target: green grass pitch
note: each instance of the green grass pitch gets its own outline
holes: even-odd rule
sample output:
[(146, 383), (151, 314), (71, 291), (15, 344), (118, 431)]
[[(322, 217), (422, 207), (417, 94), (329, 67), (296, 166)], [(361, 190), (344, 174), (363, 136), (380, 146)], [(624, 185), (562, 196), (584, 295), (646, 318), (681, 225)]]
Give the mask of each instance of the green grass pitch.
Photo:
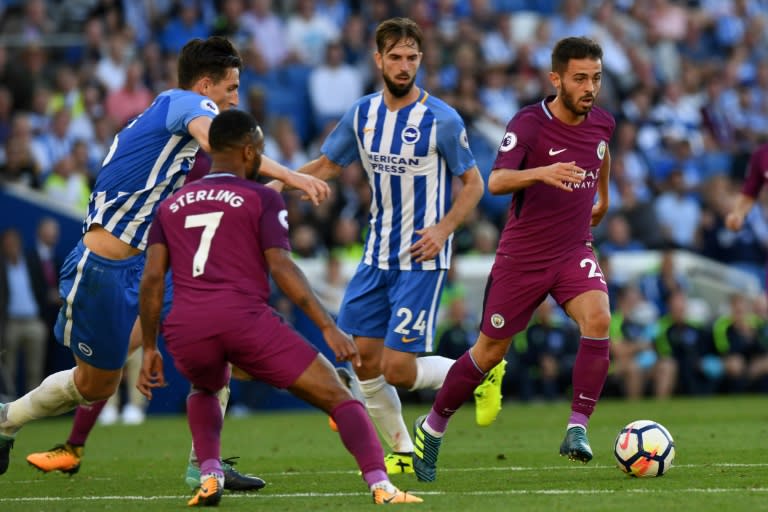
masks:
[[(437, 482), (420, 484), (413, 475), (395, 475), (394, 484), (422, 495), (426, 503), (407, 507), (425, 511), (570, 511), (668, 510), (681, 511), (768, 511), (768, 396), (630, 402), (604, 399), (594, 414), (588, 434), (596, 457), (586, 466), (557, 456), (569, 410), (569, 403), (523, 405), (507, 401), (497, 421), (488, 428), (475, 427), (473, 404), (467, 404), (453, 419), (441, 450)], [(34, 422), (19, 433), (8, 472), (0, 478), (0, 511), (153, 511), (184, 510), (190, 494), (182, 481), (191, 437), (183, 416), (154, 416), (141, 426), (97, 426), (91, 437), (78, 475), (41, 474), (25, 463), (25, 455), (64, 441), (70, 426), (70, 417)], [(337, 511), (371, 510), (370, 495), (335, 433), (328, 429), (325, 416), (318, 412), (256, 413), (225, 421), (222, 455), (240, 455), (239, 469), (260, 475), (269, 483), (263, 491), (249, 494), (224, 494), (221, 510), (296, 511)], [(673, 468), (662, 478), (634, 479), (623, 475), (614, 465), (612, 447), (616, 434), (629, 420), (652, 419), (664, 424), (674, 436), (678, 453)], [(428, 405), (406, 406), (405, 417), (409, 425)]]

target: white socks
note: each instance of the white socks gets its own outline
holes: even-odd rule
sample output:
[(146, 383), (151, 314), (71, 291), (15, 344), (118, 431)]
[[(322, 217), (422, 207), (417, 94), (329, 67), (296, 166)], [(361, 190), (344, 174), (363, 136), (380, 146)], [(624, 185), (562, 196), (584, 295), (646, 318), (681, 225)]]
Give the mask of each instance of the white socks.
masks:
[(12, 436), (27, 422), (37, 419), (59, 415), (69, 411), (81, 404), (88, 404), (77, 389), (74, 382), (74, 375), (75, 367), (68, 370), (55, 373), (47, 377), (39, 386), (13, 402), (7, 404), (5, 418), (0, 425), (0, 434)]
[[(230, 390), (229, 385), (226, 385), (217, 392), (216, 395), (219, 401), (222, 413), (222, 418), (225, 416), (226, 410), (230, 396)], [(196, 455), (194, 444), (192, 444), (191, 447), (188, 461), (195, 466), (199, 466), (199, 462)], [(194, 387), (190, 392), (190, 394), (194, 392)]]
[(405, 453), (413, 452), (413, 444), (406, 426), (402, 417), (402, 406), (395, 387), (386, 382), (384, 376), (382, 375), (374, 379), (360, 381), (360, 386), (368, 412), (385, 441), (393, 451)]
[(415, 391), (421, 389), (431, 389), (436, 390), (441, 388), (448, 372), (455, 361), (451, 359), (440, 356), (425, 356), (416, 358), (417, 374), (414, 384), (408, 391)]

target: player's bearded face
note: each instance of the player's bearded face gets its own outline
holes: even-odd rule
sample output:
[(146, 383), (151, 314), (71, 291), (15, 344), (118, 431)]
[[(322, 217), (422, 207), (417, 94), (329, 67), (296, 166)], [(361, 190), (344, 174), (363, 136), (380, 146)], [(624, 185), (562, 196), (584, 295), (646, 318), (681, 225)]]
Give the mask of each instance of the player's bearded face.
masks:
[(421, 55), (415, 43), (410, 40), (405, 40), (397, 43), (383, 54), (379, 54), (378, 63), (382, 72), (382, 77), (388, 91), (395, 97), (402, 97), (408, 94), (414, 85), (416, 74), (420, 65)]
[(570, 60), (568, 68), (564, 73), (560, 74), (560, 89), (559, 94), (564, 106), (574, 114), (579, 116), (587, 114), (593, 107), (601, 85), (601, 62), (589, 59)]
[(561, 96), (564, 106), (573, 113), (577, 115), (585, 115), (591, 110), (597, 95), (597, 89), (590, 91), (584, 91), (583, 89), (575, 88), (572, 91), (566, 84), (566, 80), (561, 81)]

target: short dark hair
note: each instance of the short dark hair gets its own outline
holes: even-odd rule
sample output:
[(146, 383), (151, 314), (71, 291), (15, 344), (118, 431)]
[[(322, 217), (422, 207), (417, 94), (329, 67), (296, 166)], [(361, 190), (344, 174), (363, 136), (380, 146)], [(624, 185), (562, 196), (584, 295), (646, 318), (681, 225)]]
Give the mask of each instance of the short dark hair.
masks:
[(567, 37), (557, 42), (552, 52), (551, 59), (552, 71), (559, 73), (563, 73), (566, 69), (570, 60), (589, 58), (593, 60), (597, 60), (602, 59), (603, 53), (602, 49), (596, 41), (586, 37)]
[[(209, 129), (209, 144), (212, 151), (225, 151), (239, 147), (249, 143), (253, 141), (258, 143), (263, 137), (263, 135), (254, 117), (245, 111), (232, 109), (221, 113), (214, 118)], [(257, 138), (253, 140), (254, 135)]]
[(229, 69), (234, 68), (241, 69), (242, 61), (236, 49), (228, 39), (218, 36), (212, 36), (206, 39), (195, 38), (186, 43), (180, 53), (178, 61), (178, 83), (180, 88), (187, 89), (193, 86), (196, 81), (205, 76), (209, 76), (214, 82), (218, 82), (225, 77)]
[(417, 49), (421, 51), (423, 36), (422, 30), (416, 22), (408, 18), (396, 17), (381, 22), (376, 29), (375, 38), (378, 52), (383, 54), (392, 49), (399, 41), (411, 39), (417, 44)]

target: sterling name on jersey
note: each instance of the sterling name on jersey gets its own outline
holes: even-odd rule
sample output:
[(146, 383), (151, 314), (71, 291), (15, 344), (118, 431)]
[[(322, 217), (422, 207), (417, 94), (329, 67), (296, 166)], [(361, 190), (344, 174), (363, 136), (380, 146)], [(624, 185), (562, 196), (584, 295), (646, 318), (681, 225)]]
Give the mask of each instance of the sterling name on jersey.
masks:
[(345, 114), (323, 145), (322, 152), (333, 162), (344, 167), (357, 160), (361, 161), (367, 175), (372, 194), (369, 219), (369, 229), (365, 245), (363, 263), (380, 269), (419, 270), (447, 269), (450, 264), (452, 235), (434, 260), (418, 263), (410, 256), (409, 247), (420, 238), (416, 231), (438, 223), (451, 207), (451, 188), (452, 176), (459, 176), (476, 164), (469, 147), (464, 123), (456, 111), (445, 103), (422, 90), (417, 101), (396, 111), (388, 111), (381, 92), (363, 97)]
[(146, 248), (147, 232), (157, 205), (185, 182), (184, 178), (192, 166), (199, 144), (188, 132), (188, 123), (199, 116), (216, 117), (219, 108), (209, 98), (190, 91), (175, 89), (161, 93), (145, 111), (126, 125), (115, 137), (98, 175), (89, 203), (88, 214), (83, 227), (85, 233), (94, 224), (98, 224), (127, 244), (142, 250)]
[(551, 96), (538, 103), (524, 107), (509, 122), (492, 169), (522, 170), (547, 166), (557, 162), (573, 162), (586, 172), (585, 180), (572, 186), (570, 193), (544, 183), (538, 182), (513, 194), (508, 219), (500, 239), (497, 254), (529, 264), (552, 262), (573, 249), (574, 245), (582, 245), (593, 240), (590, 228), (592, 210), (603, 161), (608, 153), (608, 145), (615, 127), (615, 122), (611, 114), (595, 105), (581, 123), (573, 126), (563, 123), (551, 113), (547, 104), (555, 98)]

